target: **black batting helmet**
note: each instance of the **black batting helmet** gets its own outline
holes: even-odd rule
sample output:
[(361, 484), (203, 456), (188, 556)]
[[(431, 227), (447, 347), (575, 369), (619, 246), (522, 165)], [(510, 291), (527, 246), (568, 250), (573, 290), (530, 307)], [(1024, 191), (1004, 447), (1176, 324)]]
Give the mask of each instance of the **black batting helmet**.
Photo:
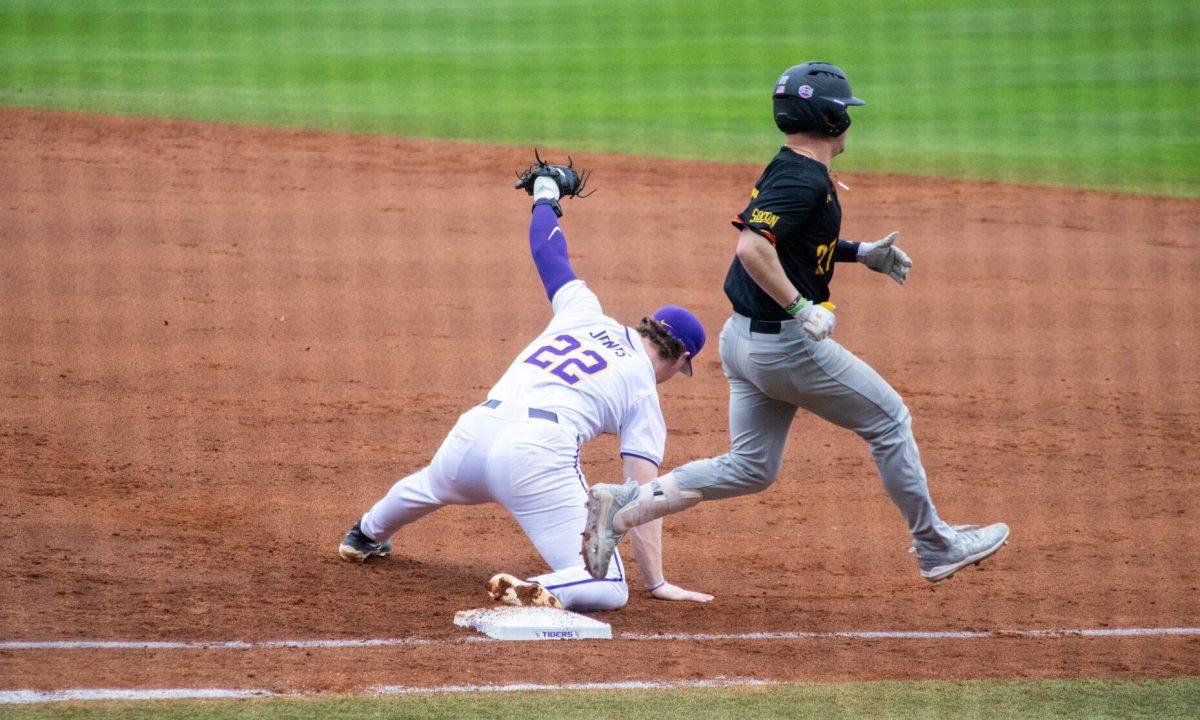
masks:
[(788, 134), (803, 132), (817, 133), (835, 137), (845, 132), (852, 123), (846, 106), (862, 106), (866, 103), (853, 95), (844, 72), (836, 66), (822, 62), (809, 62), (790, 68), (782, 74), (774, 89), (774, 119), (780, 130)]

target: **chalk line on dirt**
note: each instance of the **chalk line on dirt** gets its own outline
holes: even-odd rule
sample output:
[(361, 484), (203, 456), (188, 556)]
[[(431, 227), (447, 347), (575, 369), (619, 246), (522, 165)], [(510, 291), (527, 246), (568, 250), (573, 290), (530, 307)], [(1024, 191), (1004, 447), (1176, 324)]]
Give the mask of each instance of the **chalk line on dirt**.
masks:
[(1200, 627), (1165, 627), (1161, 628), (1105, 628), (1083, 629), (1025, 629), (978, 631), (786, 631), (747, 633), (623, 633), (619, 635), (620, 639), (637, 640), (791, 640), (816, 639), (903, 640), (947, 640), (1001, 638), (1011, 637), (1035, 639), (1065, 637), (1132, 637), (1187, 636), (1200, 635)]
[(516, 683), (497, 685), (449, 685), (433, 687), (406, 686), (400, 685), (371, 687), (367, 692), (383, 695), (402, 695), (477, 692), (569, 691), (586, 690), (627, 690), (660, 689), (706, 688), (761, 686), (773, 685), (776, 681), (752, 678), (717, 678), (702, 680), (657, 681), (651, 680), (552, 684), (530, 683)]
[[(617, 634), (614, 639), (634, 641), (784, 641), (822, 639), (888, 640), (961, 640), (999, 638), (1039, 639), (1080, 637), (1089, 638), (1161, 637), (1174, 636), (1200, 636), (1200, 627), (1135, 627), (1130, 628), (1050, 629), (1007, 629), (972, 631), (857, 630), (839, 631), (773, 631), (738, 633), (642, 633), (626, 632)], [(431, 638), (409, 637), (387, 638), (244, 641), (136, 641), (102, 640), (5, 641), (0, 644), (0, 651), (149, 650), (183, 650), (200, 651), (223, 650), (330, 649), (348, 649), (500, 642), (486, 637), (467, 636), (456, 638)]]
[(164, 688), (160, 689), (76, 689), (45, 691), (35, 690), (12, 690), (0, 691), (0, 705), (79, 701), (119, 701), (213, 699), (244, 699), (258, 697), (275, 697), (276, 693), (262, 689), (184, 688)]
[[(743, 687), (756, 687), (772, 685), (776, 681), (753, 678), (735, 678), (717, 677), (712, 679), (670, 681), (650, 680), (554, 684), (532, 683), (516, 683), (493, 685), (449, 685), (424, 687), (418, 686), (388, 685), (371, 687), (364, 692), (368, 695), (391, 696), (468, 693), (494, 693), (539, 691), (638, 690)], [(29, 690), (0, 691), (0, 705), (60, 702), (222, 699), (278, 698), (319, 698), (321, 694), (294, 692), (277, 692), (264, 689), (180, 688), (156, 689), (78, 689), (47, 691)]]
[(0, 650), (232, 650), (358, 648), (433, 645), (467, 642), (486, 642), (492, 639), (471, 637), (448, 639), (403, 637), (395, 638), (244, 641), (132, 641), (98, 640), (30, 641), (12, 641), (0, 642)]

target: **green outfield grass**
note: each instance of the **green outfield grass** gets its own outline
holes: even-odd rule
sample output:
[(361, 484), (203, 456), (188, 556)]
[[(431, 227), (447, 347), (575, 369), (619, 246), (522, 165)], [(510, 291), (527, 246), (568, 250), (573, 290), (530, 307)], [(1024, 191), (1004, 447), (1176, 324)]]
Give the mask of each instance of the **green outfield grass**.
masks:
[(858, 112), (843, 169), (991, 178), (1200, 197), (1200, 48), (1200, 6), (1193, 0), (1053, 0), (754, 2), (606, 0), (331, 0), (254, 2), (150, 0), (0, 0), (0, 105), (314, 127), (507, 144), (526, 144), (758, 163), (769, 157), (778, 139), (770, 119), (769, 92), (782, 69), (805, 59), (828, 59), (845, 67), (868, 107)]
[(544, 692), (430, 696), (389, 699), (346, 698), (319, 700), (121, 703), (21, 706), (0, 713), (13, 718), (70, 718), (91, 719), (142, 718), (203, 720), (289, 718), (296, 720), (369, 720), (377, 718), (542, 718), (560, 720), (592, 718), (685, 718), (695, 720), (714, 718), (822, 718), (892, 720), (963, 720), (999, 718), (1063, 719), (1152, 718), (1159, 720), (1195, 718), (1200, 710), (1200, 679), (1146, 681), (1056, 681), (866, 682), (829, 685), (783, 685), (751, 690), (693, 690), (553, 693)]

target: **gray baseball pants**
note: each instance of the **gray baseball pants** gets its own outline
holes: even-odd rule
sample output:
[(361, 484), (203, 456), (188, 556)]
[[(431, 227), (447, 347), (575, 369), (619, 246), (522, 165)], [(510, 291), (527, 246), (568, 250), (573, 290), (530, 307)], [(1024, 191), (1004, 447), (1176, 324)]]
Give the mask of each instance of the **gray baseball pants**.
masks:
[(716, 458), (694, 461), (672, 471), (680, 488), (696, 490), (709, 500), (759, 492), (772, 485), (778, 474), (789, 429), (798, 407), (860, 435), (868, 443), (884, 487), (905, 518), (913, 537), (941, 545), (953, 532), (940, 520), (930, 497), (925, 474), (911, 428), (910, 414), (899, 395), (875, 370), (833, 340), (813, 341), (795, 321), (784, 321), (778, 334), (752, 332), (750, 319), (735, 313), (726, 323), (719, 337), (719, 351), (730, 388), (730, 452)]

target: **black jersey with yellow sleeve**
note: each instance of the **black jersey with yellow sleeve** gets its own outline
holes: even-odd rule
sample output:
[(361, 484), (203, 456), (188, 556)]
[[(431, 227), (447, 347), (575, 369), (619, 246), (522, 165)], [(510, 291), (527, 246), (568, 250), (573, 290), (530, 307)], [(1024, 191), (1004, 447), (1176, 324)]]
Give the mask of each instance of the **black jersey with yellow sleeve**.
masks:
[[(784, 146), (768, 165), (756, 183), (748, 206), (732, 221), (735, 228), (751, 230), (768, 240), (775, 248), (786, 275), (804, 297), (818, 304), (829, 299), (829, 283), (832, 277), (838, 246), (841, 218), (841, 210), (834, 185), (824, 165)], [(790, 318), (782, 307), (757, 285), (744, 268), (740, 260), (735, 257), (726, 277), (724, 288), (735, 312), (755, 319), (784, 320)]]

